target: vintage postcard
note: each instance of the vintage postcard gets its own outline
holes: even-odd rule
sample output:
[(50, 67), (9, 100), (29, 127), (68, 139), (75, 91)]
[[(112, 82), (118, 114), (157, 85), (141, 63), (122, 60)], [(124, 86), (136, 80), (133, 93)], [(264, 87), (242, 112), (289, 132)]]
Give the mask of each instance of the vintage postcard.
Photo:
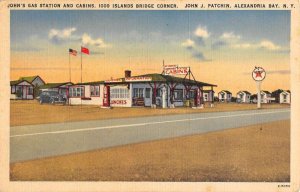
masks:
[(173, 0), (141, 1), (43, 1), (26, 0), (22, 1), (0, 1), (1, 39), (0, 53), (1, 73), (0, 77), (1, 129), (1, 162), (0, 191), (280, 191), (299, 191), (300, 177), (299, 160), (300, 64), (300, 10), (298, 1), (177, 1)]

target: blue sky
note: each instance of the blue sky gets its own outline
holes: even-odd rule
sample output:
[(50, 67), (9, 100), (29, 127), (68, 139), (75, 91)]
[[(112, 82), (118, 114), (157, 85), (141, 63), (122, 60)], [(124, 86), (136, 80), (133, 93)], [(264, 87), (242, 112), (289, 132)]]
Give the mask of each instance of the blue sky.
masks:
[(34, 11), (21, 11), (12, 11), (11, 18), (11, 38), (12, 42), (26, 40), (27, 37), (35, 34), (42, 37), (47, 37), (49, 30), (53, 28), (62, 29), (69, 27), (76, 27), (78, 34), (86, 32), (93, 36), (107, 37), (107, 41), (114, 39), (125, 41), (131, 41), (124, 34), (134, 30), (143, 35), (143, 38), (147, 38), (147, 34), (151, 32), (160, 32), (165, 36), (176, 36), (180, 38), (188, 37), (190, 31), (191, 34), (199, 25), (206, 26), (208, 31), (217, 36), (226, 31), (241, 35), (247, 40), (252, 41), (258, 41), (261, 39), (268, 39), (273, 42), (282, 46), (286, 46), (289, 44), (290, 24), (290, 11), (100, 11)]
[[(81, 45), (88, 47), (92, 54), (84, 60), (89, 64), (91, 73), (95, 72), (91, 68), (107, 71), (116, 68), (124, 69), (133, 68), (139, 73), (160, 72), (162, 60), (165, 60), (167, 64), (176, 64), (194, 66), (199, 71), (195, 74), (208, 81), (214, 80), (209, 77), (209, 72), (218, 68), (236, 67), (231, 65), (241, 66), (236, 78), (240, 78), (255, 65), (263, 65), (273, 73), (278, 75), (280, 71), (289, 71), (290, 15), (290, 11), (277, 11), (273, 10), (263, 11), (239, 11), (235, 10), (227, 11), (194, 11), (182, 10), (176, 11), (170, 10), (166, 11), (110, 10), (48, 10), (11, 10), (11, 31), (12, 69), (19, 71), (11, 73), (14, 78), (21, 74), (20, 69), (27, 69), (27, 73), (37, 73), (35, 69), (48, 69), (52, 67), (56, 69), (68, 67), (68, 48), (79, 50)], [(93, 74), (89, 80), (100, 80), (98, 76)], [(108, 77), (107, 73), (103, 73), (101, 79)], [(121, 74), (109, 74), (116, 77)], [(73, 61), (79, 63), (78, 59)], [(279, 77), (278, 81), (283, 82)], [(219, 73), (223, 75), (221, 69)]]

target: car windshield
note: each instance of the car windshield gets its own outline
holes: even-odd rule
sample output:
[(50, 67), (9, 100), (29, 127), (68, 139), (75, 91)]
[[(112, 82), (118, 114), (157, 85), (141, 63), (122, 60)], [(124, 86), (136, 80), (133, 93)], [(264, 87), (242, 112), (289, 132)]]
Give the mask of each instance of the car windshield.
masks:
[(54, 92), (49, 92), (50, 97), (51, 96), (55, 96), (59, 94), (58, 93), (53, 91)]

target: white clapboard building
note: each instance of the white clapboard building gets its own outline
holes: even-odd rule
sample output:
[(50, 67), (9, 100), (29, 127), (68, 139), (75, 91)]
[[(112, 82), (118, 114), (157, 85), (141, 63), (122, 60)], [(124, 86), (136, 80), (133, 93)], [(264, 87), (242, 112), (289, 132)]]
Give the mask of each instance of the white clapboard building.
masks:
[(289, 90), (285, 90), (281, 92), (280, 95), (279, 103), (283, 103), (290, 104), (291, 102), (291, 92)]
[(213, 102), (214, 100), (214, 93), (216, 93), (212, 90), (204, 90), (203, 92), (203, 96), (204, 102)]
[(10, 81), (10, 85), (11, 93), (10, 99), (20, 99), (22, 100), (33, 99), (37, 96), (34, 90), (35, 89), (45, 84), (45, 83), (41, 77), (39, 76), (30, 76), (26, 77), (21, 77), (17, 80), (13, 81)]
[(226, 90), (223, 90), (218, 93), (218, 98), (220, 102), (231, 102), (232, 94), (231, 92)]
[(271, 95), (273, 96), (271, 97), (275, 98), (274, 101), (274, 102), (278, 103), (282, 103), (289, 104), (291, 103), (291, 92), (289, 90), (285, 90), (279, 89), (274, 91), (273, 91)]
[(262, 90), (261, 93), (261, 103), (271, 103), (272, 99), (271, 94), (269, 91)]
[(103, 86), (104, 86), (103, 82), (97, 81), (99, 82), (93, 82), (81, 83), (69, 86), (68, 96), (69, 98), (69, 104), (72, 105), (81, 105), (79, 104), (88, 105), (102, 105), (103, 98), (101, 93), (100, 95), (100, 90), (103, 90)]
[(237, 91), (236, 98), (237, 98), (237, 102), (242, 103), (250, 103), (250, 101), (251, 93), (247, 91), (239, 91), (238, 93)]
[(17, 80), (15, 81), (10, 81), (10, 88), (11, 90), (10, 99), (16, 100), (17, 99), (24, 100), (33, 99), (34, 97), (34, 86), (32, 84), (25, 80)]
[(188, 99), (192, 103), (196, 99), (196, 95), (200, 95), (200, 102), (203, 102), (203, 87), (215, 87), (216, 85), (173, 76), (155, 73), (136, 76), (131, 76), (131, 71), (126, 70), (124, 78), (113, 79), (104, 81), (81, 83), (83, 84), (76, 84), (69, 87), (69, 100), (71, 105), (85, 104), (89, 104), (103, 106), (107, 106), (107, 97), (109, 97), (109, 105), (113, 107), (125, 107), (144, 106), (149, 107), (154, 105), (162, 107), (179, 106), (183, 106)]

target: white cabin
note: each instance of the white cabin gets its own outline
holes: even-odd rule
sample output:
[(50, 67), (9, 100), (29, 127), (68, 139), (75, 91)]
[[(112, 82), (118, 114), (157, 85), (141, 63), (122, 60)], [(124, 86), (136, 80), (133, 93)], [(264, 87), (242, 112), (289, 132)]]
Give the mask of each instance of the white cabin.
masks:
[(203, 93), (203, 98), (205, 102), (213, 102), (214, 100), (214, 93), (216, 93), (212, 90), (204, 90)]
[(286, 90), (288, 91), (282, 91), (279, 95), (279, 103), (283, 103), (290, 104), (291, 102), (291, 95), (290, 91)]
[(261, 91), (261, 103), (271, 103), (272, 99), (271, 94), (269, 91)]
[(237, 102), (242, 103), (250, 103), (250, 99), (251, 93), (247, 91), (239, 91), (236, 96), (237, 100)]
[(223, 90), (218, 93), (218, 97), (220, 102), (231, 102), (232, 94), (232, 93), (226, 90)]
[(26, 100), (35, 98), (34, 97), (34, 86), (32, 84), (25, 80), (18, 80), (16, 81), (11, 81), (10, 84), (11, 92), (10, 99), (16, 100), (17, 99)]

